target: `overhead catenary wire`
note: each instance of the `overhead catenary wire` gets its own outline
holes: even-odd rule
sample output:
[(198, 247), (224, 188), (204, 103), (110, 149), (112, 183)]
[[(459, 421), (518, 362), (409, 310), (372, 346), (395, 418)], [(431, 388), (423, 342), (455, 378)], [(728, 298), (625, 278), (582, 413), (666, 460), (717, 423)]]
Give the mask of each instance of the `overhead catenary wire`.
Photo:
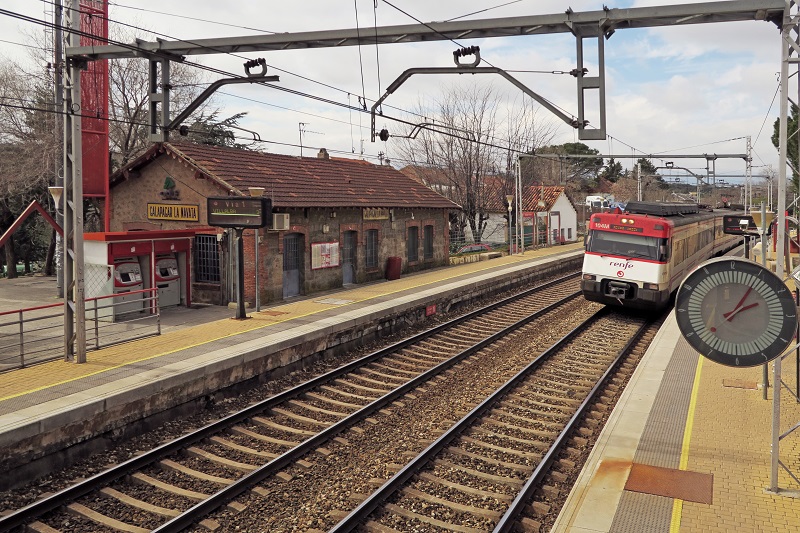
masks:
[[(349, 94), (353, 91), (346, 90), (312, 78), (284, 69), (267, 62), (266, 66), (271, 69), (345, 94)], [(194, 42), (186, 39), (182, 39), (166, 34), (116, 20), (109, 17), (106, 20), (110, 23), (149, 33), (159, 37), (163, 37), (190, 44), (198, 44)], [(232, 57), (248, 60), (248, 57), (229, 52), (224, 52), (205, 46), (206, 49), (224, 53)], [(389, 105), (385, 106), (412, 115), (416, 115), (415, 112)], [(196, 66), (203, 68), (204, 66), (196, 62), (184, 61), (185, 64)], [(121, 45), (123, 44), (108, 38), (108, 44)], [(55, 6), (56, 4), (51, 0), (40, 0), (41, 2)], [(221, 24), (246, 29), (254, 29), (244, 26), (239, 26), (222, 23)], [(364, 107), (369, 99), (364, 96)], [(213, 20), (207, 22), (217, 24)], [(92, 36), (89, 34), (81, 34), (85, 36)], [(133, 48), (141, 50), (138, 46)], [(180, 17), (183, 15), (172, 15)], [(45, 20), (38, 23), (45, 23)], [(51, 24), (52, 28), (56, 26)], [(256, 30), (259, 31), (267, 31), (265, 30)]]
[[(352, 106), (348, 104), (350, 103), (344, 104), (340, 102), (336, 102), (329, 99), (324, 99), (320, 98), (320, 100), (326, 102), (341, 106), (350, 109), (350, 112), (352, 112)], [(216, 72), (220, 73), (225, 72), (218, 69), (212, 69), (208, 67), (194, 63), (188, 63), (199, 68), (203, 68), (212, 72)], [(316, 97), (314, 95), (310, 95), (297, 91), (294, 93), (296, 94), (312, 98)], [(272, 87), (278, 90), (284, 90), (287, 88), (276, 86)], [(386, 116), (386, 118), (391, 120), (395, 120), (394, 118)], [(385, 2), (392, 7), (397, 8), (388, 2)], [(447, 132), (439, 132), (446, 135), (447, 135)], [(111, 22), (118, 23), (117, 21), (113, 21)]]
[(473, 15), (482, 13), (510, 5), (518, 3), (524, 0), (513, 0), (508, 2), (476, 11), (465, 14), (460, 16), (447, 19), (443, 22), (449, 22), (457, 20), (468, 17)]
[[(383, 2), (420, 24), (421, 24), (429, 29), (455, 44), (460, 48), (465, 48), (464, 46), (441, 32), (437, 30), (428, 23), (427, 23), (396, 6), (387, 0), (382, 0)], [(567, 110), (559, 106), (550, 100), (540, 96), (544, 100), (554, 107), (562, 111), (573, 118), (575, 118), (575, 116)], [(482, 57), (481, 60), (484, 61), (491, 66), (495, 68), (500, 68)]]
[[(341, 107), (349, 107), (349, 105), (345, 104), (321, 97), (286, 88), (286, 87), (265, 83), (260, 84), (282, 91), (310, 98)], [(238, 75), (195, 62), (185, 61), (182, 63), (224, 76), (241, 77), (245, 76)], [(113, 23), (140, 30), (141, 31), (145, 31), (166, 37), (178, 41), (196, 45), (198, 44), (186, 39), (181, 39), (165, 34), (143, 29), (133, 25), (109, 19), (105, 19)], [(422, 116), (421, 114), (391, 106), (386, 106), (393, 109), (397, 109), (403, 112), (411, 115)], [(408, 125), (414, 126), (415, 124), (403, 121), (399, 119), (386, 116), (386, 118), (404, 123)], [(363, 107), (362, 111), (366, 111), (367, 98), (364, 94), (362, 105)], [(223, 52), (229, 55), (243, 59), (247, 59), (249, 58), (228, 52)], [(31, 21), (47, 26), (47, 23), (38, 19), (32, 19)], [(122, 44), (113, 40), (108, 39), (109, 44)], [(439, 131), (438, 133), (445, 135), (454, 136), (448, 132), (443, 132)], [(221, 52), (220, 50), (216, 50), (212, 47), (206, 47), (207, 49), (219, 52)], [(89, 37), (92, 35), (84, 32), (78, 32)], [(362, 90), (364, 89), (363, 74), (362, 70)], [(139, 48), (129, 44), (127, 48)], [(50, 0), (41, 0), (42, 2), (51, 3)], [(457, 41), (450, 40), (458, 45)], [(361, 151), (363, 154), (363, 145)], [(356, 18), (357, 16), (357, 10), (356, 12)], [(512, 146), (507, 148), (513, 148)], [(401, 10), (401, 12), (406, 13)]]

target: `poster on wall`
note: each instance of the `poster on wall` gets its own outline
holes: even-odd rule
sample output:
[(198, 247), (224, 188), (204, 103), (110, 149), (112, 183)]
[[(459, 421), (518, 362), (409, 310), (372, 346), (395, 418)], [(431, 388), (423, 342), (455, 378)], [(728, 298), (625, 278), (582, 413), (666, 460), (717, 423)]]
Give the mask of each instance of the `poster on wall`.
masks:
[(327, 242), (325, 243), (312, 243), (311, 248), (312, 270), (326, 268), (338, 267), (340, 263), (339, 254), (339, 242)]

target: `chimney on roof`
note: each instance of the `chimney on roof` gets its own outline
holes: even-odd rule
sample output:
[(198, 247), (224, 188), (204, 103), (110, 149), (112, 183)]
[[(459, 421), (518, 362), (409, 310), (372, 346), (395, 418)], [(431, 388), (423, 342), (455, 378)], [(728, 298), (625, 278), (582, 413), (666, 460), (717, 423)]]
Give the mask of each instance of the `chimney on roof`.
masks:
[(330, 155), (329, 154), (325, 148), (321, 148), (318, 153), (317, 156), (318, 159), (326, 159), (326, 160), (330, 159)]

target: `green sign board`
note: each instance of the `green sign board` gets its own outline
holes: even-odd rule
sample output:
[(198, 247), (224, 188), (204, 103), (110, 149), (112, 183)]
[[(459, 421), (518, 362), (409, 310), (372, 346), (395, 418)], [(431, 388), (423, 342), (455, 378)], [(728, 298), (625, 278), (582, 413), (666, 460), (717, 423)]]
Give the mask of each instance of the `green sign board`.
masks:
[(229, 228), (261, 228), (267, 226), (272, 209), (271, 200), (259, 197), (244, 197), (229, 196), (225, 197), (208, 197), (207, 202), (207, 221), (210, 226)]

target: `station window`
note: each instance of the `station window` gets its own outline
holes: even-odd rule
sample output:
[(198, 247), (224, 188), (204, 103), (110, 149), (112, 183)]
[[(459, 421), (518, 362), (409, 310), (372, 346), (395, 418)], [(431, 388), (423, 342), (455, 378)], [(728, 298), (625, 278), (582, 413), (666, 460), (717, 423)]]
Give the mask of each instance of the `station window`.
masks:
[(409, 262), (415, 262), (419, 260), (418, 253), (419, 242), (418, 227), (414, 226), (408, 228), (407, 245), (407, 257)]
[(378, 229), (371, 229), (366, 231), (366, 245), (365, 264), (366, 268), (378, 268)]
[(195, 258), (195, 281), (203, 283), (220, 283), (220, 264), (217, 239), (216, 235), (196, 235), (194, 244)]
[(424, 225), (423, 244), (423, 259), (428, 260), (433, 259), (433, 242), (434, 234), (432, 225)]

